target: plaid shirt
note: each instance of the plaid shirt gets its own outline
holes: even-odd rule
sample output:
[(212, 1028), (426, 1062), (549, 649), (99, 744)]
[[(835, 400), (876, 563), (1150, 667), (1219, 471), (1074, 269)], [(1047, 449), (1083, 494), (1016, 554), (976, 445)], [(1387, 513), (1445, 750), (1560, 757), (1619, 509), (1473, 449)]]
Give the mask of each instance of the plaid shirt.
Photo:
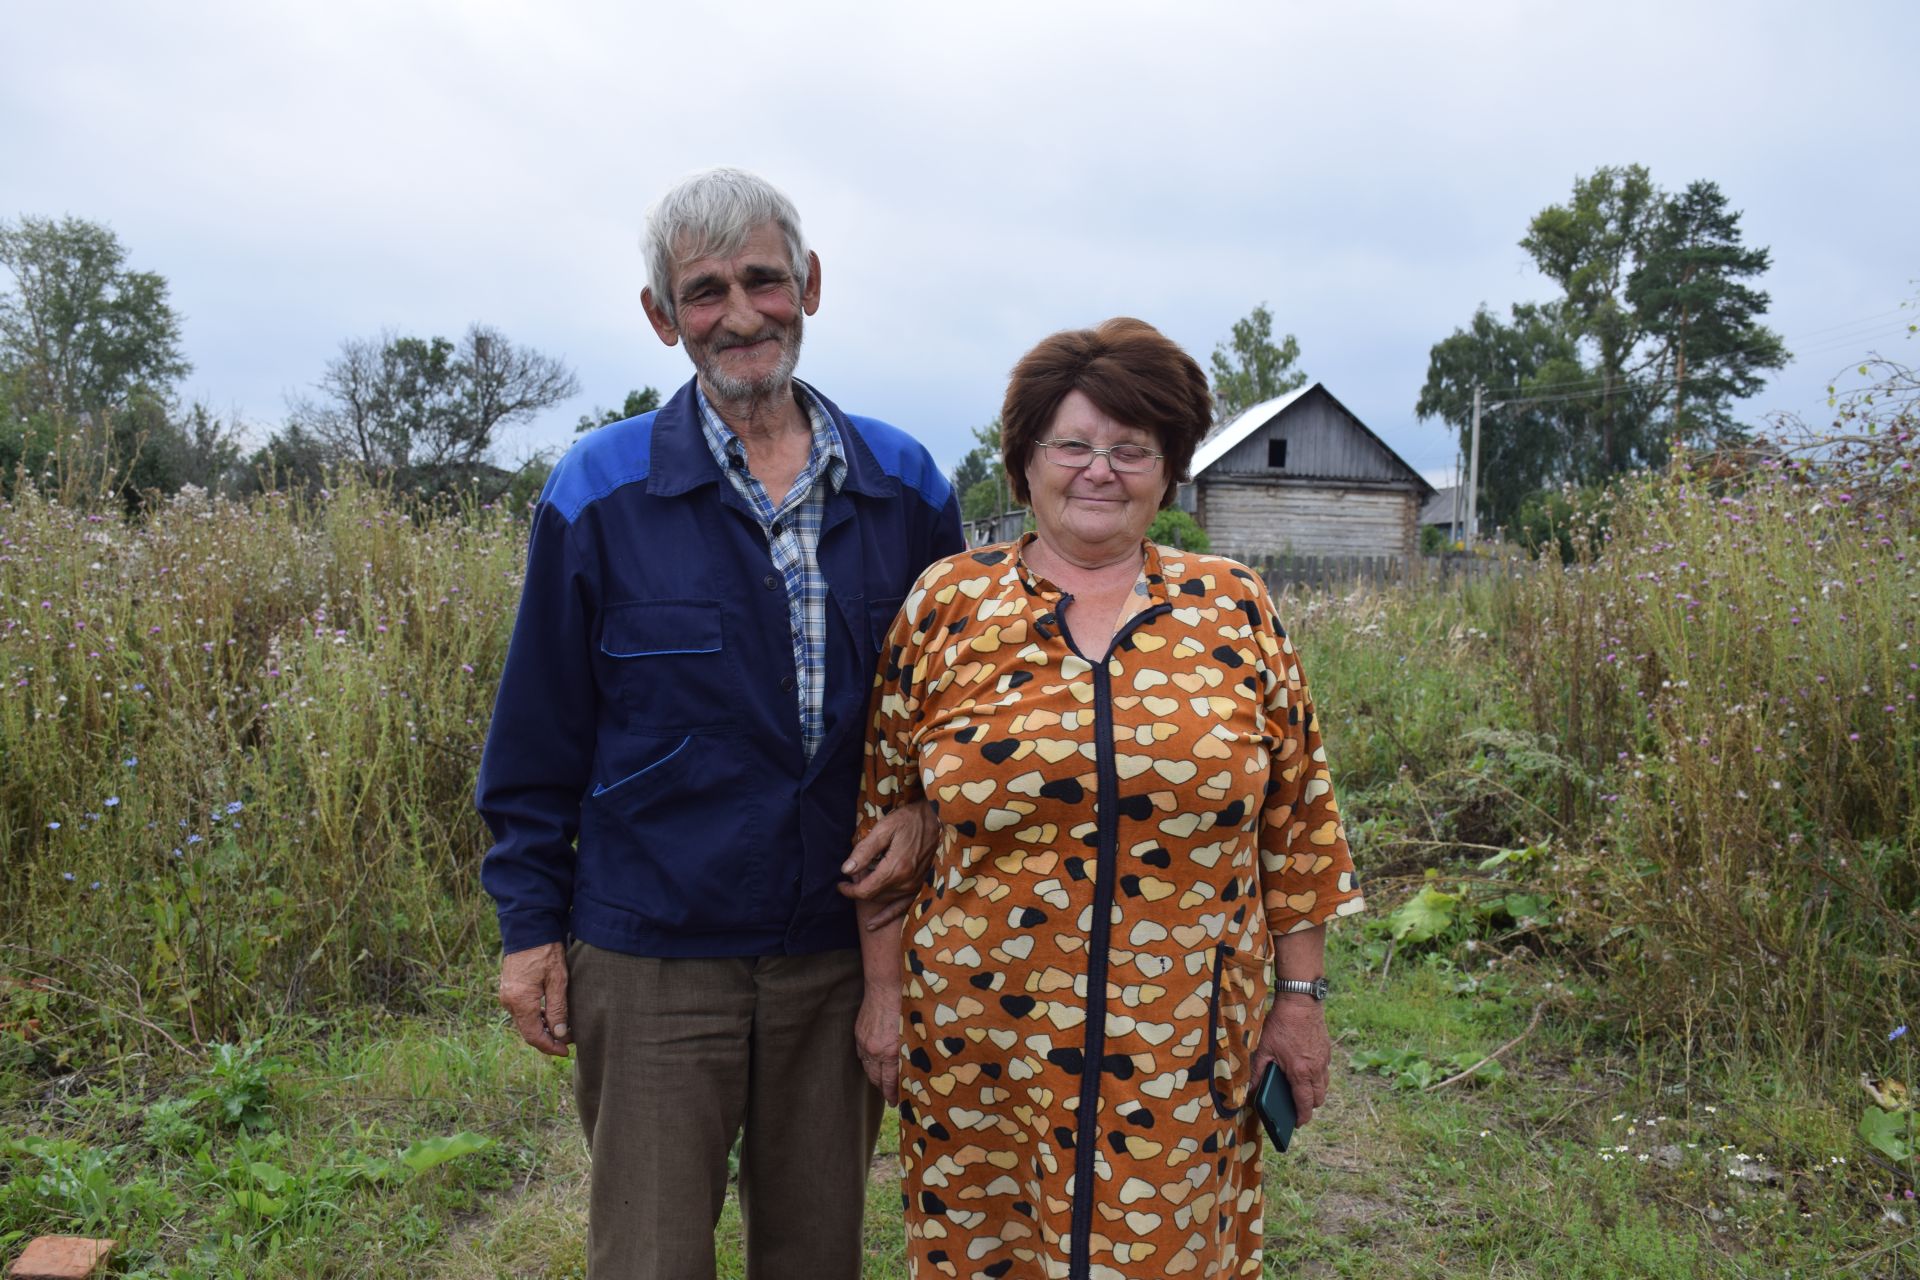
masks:
[(695, 387), (700, 422), (715, 460), (754, 513), (768, 539), (772, 563), (785, 579), (803, 744), (809, 760), (825, 734), (823, 710), (827, 581), (817, 567), (817, 547), (828, 496), (840, 488), (848, 468), (834, 424), (810, 392), (795, 384), (813, 429), (809, 458), (776, 510), (762, 484), (750, 471), (744, 445), (715, 412), (702, 391)]

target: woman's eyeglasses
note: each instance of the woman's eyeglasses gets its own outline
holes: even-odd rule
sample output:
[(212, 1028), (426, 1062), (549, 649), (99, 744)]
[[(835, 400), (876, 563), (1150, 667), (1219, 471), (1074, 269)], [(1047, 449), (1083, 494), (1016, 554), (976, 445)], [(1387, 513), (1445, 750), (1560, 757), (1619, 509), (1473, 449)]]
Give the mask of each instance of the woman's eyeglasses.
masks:
[(1164, 455), (1144, 446), (1128, 443), (1102, 448), (1078, 439), (1036, 440), (1038, 446), (1047, 450), (1052, 461), (1067, 468), (1080, 469), (1088, 467), (1097, 456), (1105, 456), (1114, 472), (1143, 473), (1153, 470)]

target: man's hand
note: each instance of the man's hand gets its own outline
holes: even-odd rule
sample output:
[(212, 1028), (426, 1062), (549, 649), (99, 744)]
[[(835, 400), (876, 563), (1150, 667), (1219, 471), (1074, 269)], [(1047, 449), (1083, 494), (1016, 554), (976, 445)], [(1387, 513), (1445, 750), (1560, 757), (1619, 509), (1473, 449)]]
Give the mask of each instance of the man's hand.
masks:
[(901, 1039), (901, 991), (899, 986), (869, 982), (856, 1021), (855, 1029), (856, 1051), (866, 1075), (891, 1106), (899, 1102), (899, 1054)]
[(867, 919), (866, 928), (873, 930), (903, 917), (931, 862), (940, 837), (940, 824), (929, 801), (921, 800), (895, 810), (883, 816), (866, 837), (857, 843), (840, 870), (849, 878), (838, 885), (841, 894), (860, 900), (886, 903), (880, 911)]
[(1304, 1127), (1327, 1097), (1332, 1046), (1326, 1026), (1323, 1005), (1310, 997), (1283, 992), (1278, 994), (1265, 1020), (1252, 1062), (1254, 1088), (1258, 1086), (1269, 1061), (1277, 1062), (1292, 1088), (1298, 1124)]
[(563, 944), (555, 942), (503, 955), (498, 996), (522, 1038), (540, 1052), (564, 1058), (571, 1042), (567, 998), (568, 975)]

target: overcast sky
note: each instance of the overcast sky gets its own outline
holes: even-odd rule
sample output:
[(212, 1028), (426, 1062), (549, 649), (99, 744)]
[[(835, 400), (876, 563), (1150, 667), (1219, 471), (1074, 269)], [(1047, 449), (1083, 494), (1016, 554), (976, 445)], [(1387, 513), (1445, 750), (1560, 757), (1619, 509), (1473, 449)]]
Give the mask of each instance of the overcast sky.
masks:
[(822, 263), (824, 292), (799, 371), (845, 407), (908, 427), (950, 466), (998, 406), (1009, 366), (1045, 333), (1126, 312), (1152, 321), (1202, 359), (1260, 301), (1301, 344), (1302, 364), (1415, 466), (1437, 477), (1454, 457), (1448, 429), (1413, 417), (1429, 349), (1485, 302), (1497, 308), (1551, 294), (1516, 244), (1530, 216), (1601, 164), (1645, 163), (1664, 187), (1718, 180), (1752, 243), (1772, 248), (1770, 321), (1798, 357), (1746, 410), (1821, 413), (1830, 376), (1871, 345), (1912, 354), (1899, 304), (1920, 292), (1920, 166), (1913, 162), (1920, 4), (1888, 3), (1203, 3), (796, 4), (379, 2), (103, 4), (8, 5), (0, 93), (0, 216), (70, 214), (109, 223), (140, 267), (168, 277), (194, 369), (185, 389), (265, 434), (347, 338), (393, 329), (453, 336), (476, 319), (571, 363), (584, 393), (509, 441), (510, 456), (570, 440), (574, 417), (643, 384), (671, 391), (690, 373), (683, 352), (661, 346), (641, 315), (639, 233), (647, 204), (684, 172), (723, 163), (758, 169), (793, 196)]

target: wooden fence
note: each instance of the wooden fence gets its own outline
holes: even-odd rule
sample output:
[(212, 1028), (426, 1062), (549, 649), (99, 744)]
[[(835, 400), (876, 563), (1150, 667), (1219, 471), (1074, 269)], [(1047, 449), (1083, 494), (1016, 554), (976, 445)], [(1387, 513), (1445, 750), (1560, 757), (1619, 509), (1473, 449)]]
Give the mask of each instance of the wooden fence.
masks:
[(1505, 553), (1488, 556), (1451, 554), (1413, 557), (1383, 556), (1285, 555), (1260, 558), (1249, 565), (1265, 579), (1271, 591), (1278, 592), (1289, 586), (1315, 588), (1368, 584), (1427, 584), (1477, 581), (1503, 576), (1513, 571), (1514, 563)]
[[(1287, 587), (1325, 588), (1361, 584), (1433, 584), (1478, 581), (1505, 575), (1527, 561), (1514, 559), (1511, 546), (1489, 545), (1490, 554), (1472, 555), (1461, 553), (1415, 556), (1302, 555), (1292, 554), (1261, 557), (1248, 562), (1276, 593)], [(1026, 529), (1027, 511), (1023, 507), (993, 517), (964, 523), (969, 547), (1015, 539)]]

